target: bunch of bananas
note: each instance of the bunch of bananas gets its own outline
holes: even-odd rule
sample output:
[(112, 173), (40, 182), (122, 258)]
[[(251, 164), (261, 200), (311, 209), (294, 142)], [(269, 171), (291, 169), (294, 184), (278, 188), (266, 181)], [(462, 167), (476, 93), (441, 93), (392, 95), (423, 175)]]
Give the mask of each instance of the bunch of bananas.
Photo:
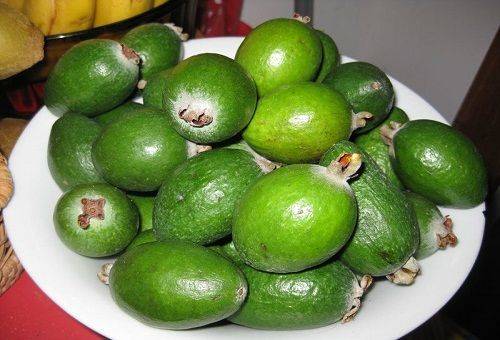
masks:
[(167, 2), (169, 0), (0, 0), (2, 2), (26, 14), (31, 21), (46, 35), (74, 32), (108, 24), (123, 20), (140, 14), (154, 7), (158, 6)]

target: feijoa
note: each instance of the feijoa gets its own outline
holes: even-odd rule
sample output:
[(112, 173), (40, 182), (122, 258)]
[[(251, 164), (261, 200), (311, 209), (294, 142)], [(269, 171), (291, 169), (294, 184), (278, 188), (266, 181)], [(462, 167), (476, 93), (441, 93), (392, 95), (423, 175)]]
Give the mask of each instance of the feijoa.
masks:
[(152, 218), (154, 202), (155, 196), (149, 193), (129, 193), (128, 196), (134, 203), (138, 209), (139, 214), (140, 218), (140, 230), (144, 231), (152, 228)]
[(393, 107), (388, 117), (376, 128), (355, 137), (354, 142), (362, 148), (377, 164), (387, 176), (392, 183), (401, 189), (405, 188), (394, 171), (391, 164), (388, 152), (388, 147), (382, 137), (380, 129), (383, 126), (390, 126), (390, 122), (397, 122), (403, 124), (409, 121), (409, 118), (403, 110), (397, 107)]
[(405, 194), (413, 209), (416, 215), (420, 232), (420, 244), (414, 256), (418, 259), (422, 259), (431, 255), (439, 249), (445, 249), (448, 245), (455, 246), (457, 242), (457, 238), (452, 231), (452, 220), (447, 216), (443, 216), (438, 207), (430, 201), (420, 195), (410, 192), (406, 192)]
[(110, 110), (124, 101), (133, 91), (138, 80), (139, 68), (139, 56), (131, 49), (115, 41), (104, 39), (91, 39), (76, 44), (61, 57), (50, 74), (45, 85), (45, 103), (52, 113), (59, 115), (69, 112), (78, 113), (88, 116), (93, 116)]
[(127, 247), (137, 234), (139, 218), (136, 208), (123, 192), (107, 184), (101, 183), (80, 184), (63, 195), (57, 202), (53, 217), (56, 232), (61, 240), (68, 248), (81, 255), (92, 257), (102, 257), (116, 254)]
[(487, 193), (487, 176), (484, 161), (472, 142), (465, 136), (448, 125), (433, 120), (414, 120), (403, 125), (393, 124), (394, 130), (388, 129), (383, 129), (384, 134), (391, 145), (390, 150), (391, 159), (395, 172), (406, 188), (427, 198), (436, 204), (446, 206), (461, 208), (471, 208), (483, 202)]
[(168, 81), (168, 77), (172, 69), (167, 69), (156, 74), (150, 77), (147, 82), (142, 92), (143, 96), (144, 104), (151, 107), (158, 109), (162, 109), (163, 107), (164, 100), (166, 100), (166, 97), (164, 97), (165, 88)]
[(126, 250), (129, 250), (143, 244), (157, 241), (155, 237), (152, 229), (148, 229), (140, 232), (137, 235), (128, 246)]
[(99, 174), (93, 165), (91, 151), (93, 142), (97, 138), (101, 131), (101, 127), (89, 118), (79, 114), (67, 114), (57, 120), (52, 126), (49, 138), (48, 147), (48, 165), (53, 178), (60, 188), (65, 191), (79, 184), (97, 182), (105, 182)]
[(256, 83), (259, 96), (265, 95), (281, 85), (313, 80), (316, 76), (321, 65), (322, 57), (322, 43), (315, 31), (304, 23), (294, 19), (279, 18), (267, 21), (253, 29), (246, 37), (237, 50), (235, 60), (249, 73)]
[[(259, 99), (256, 111), (250, 123), (243, 133), (244, 140), (261, 155), (271, 160), (289, 164), (311, 162), (317, 161), (331, 145), (340, 140), (348, 139), (351, 134), (354, 117), (350, 106), (341, 94), (325, 85), (318, 83), (308, 82), (282, 86), (271, 93)], [(361, 126), (365, 121), (361, 117)]]
[(230, 261), (210, 250), (192, 243), (172, 242), (153, 242), (140, 245), (127, 251), (118, 258), (110, 271), (109, 284), (112, 296), (118, 306), (133, 317), (150, 326), (167, 329), (187, 329), (203, 326), (227, 318), (239, 309), (245, 298), (247, 291), (246, 281), (240, 270)]
[(198, 143), (211, 143), (223, 141), (235, 135), (248, 124), (255, 110), (257, 95), (254, 82), (240, 65), (230, 58), (218, 54), (206, 53), (187, 58), (174, 67), (165, 80), (163, 95), (163, 107), (176, 130), (188, 140)]
[(110, 183), (120, 188), (131, 191), (151, 192), (158, 189), (173, 168), (187, 159), (187, 142), (173, 129), (166, 116), (153, 108), (148, 111), (143, 110), (132, 112), (113, 122), (107, 126), (96, 140), (92, 149), (93, 162), (100, 174)]
[(363, 277), (360, 283), (350, 269), (337, 260), (323, 265), (297, 273), (283, 274), (270, 273), (259, 271), (249, 266), (242, 265), (241, 268), (247, 280), (249, 290), (248, 295), (240, 310), (229, 318), (231, 322), (251, 328), (274, 330), (308, 329), (325, 326), (341, 320), (345, 323), (354, 317), (361, 305), (360, 298), (371, 282), (370, 276)]
[(331, 74), (334, 70), (340, 63), (340, 55), (337, 47), (333, 39), (327, 34), (317, 29), (316, 32), (321, 41), (322, 45), (323, 55), (321, 66), (317, 77), (316, 78), (316, 82), (323, 82), (327, 75)]
[(360, 133), (368, 131), (374, 128), (382, 122), (388, 115), (393, 105), (394, 99), (394, 93), (392, 85), (389, 79), (385, 73), (374, 65), (364, 62), (352, 62), (339, 65), (323, 82), (327, 84), (345, 96), (347, 100), (351, 105), (355, 113), (364, 112), (369, 112), (373, 117), (367, 121), (366, 125), (355, 132)]
[(144, 107), (142, 104), (130, 101), (125, 103), (124, 103), (109, 111), (98, 115), (93, 118), (97, 123), (104, 127), (108, 125), (112, 122), (120, 118), (129, 112), (135, 112), (144, 109)]
[(347, 182), (348, 178), (354, 174), (361, 164), (361, 160), (358, 154), (346, 154), (326, 167), (309, 164), (295, 164), (280, 168), (260, 178), (249, 187), (238, 204), (234, 216), (232, 237), (236, 249), (246, 263), (259, 270), (281, 273), (296, 272), (322, 263), (338, 252), (347, 241), (352, 233), (356, 224), (357, 210), (355, 198)]
[(263, 172), (253, 156), (246, 151), (223, 148), (204, 152), (188, 160), (176, 168), (166, 179), (159, 191), (154, 203), (153, 226), (156, 236), (159, 240), (174, 239), (188, 241), (201, 244), (208, 244), (230, 234), (234, 208), (236, 203), (247, 189)]

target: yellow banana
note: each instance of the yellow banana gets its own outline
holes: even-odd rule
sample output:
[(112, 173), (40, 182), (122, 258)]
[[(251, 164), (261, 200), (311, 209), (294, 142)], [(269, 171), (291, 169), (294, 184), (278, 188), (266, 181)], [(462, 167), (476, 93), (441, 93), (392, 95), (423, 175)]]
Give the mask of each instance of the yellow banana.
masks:
[(96, 0), (25, 0), (24, 12), (37, 27), (46, 35), (50, 35), (78, 31), (92, 28), (93, 21), (94, 17)]
[(160, 6), (161, 5), (167, 2), (169, 0), (154, 0), (154, 7)]
[(0, 3), (4, 3), (9, 6), (19, 11), (22, 11), (25, 0), (0, 0)]
[(155, 0), (96, 0), (96, 9), (95, 14), (94, 27), (101, 26), (119, 21), (138, 15), (152, 8)]

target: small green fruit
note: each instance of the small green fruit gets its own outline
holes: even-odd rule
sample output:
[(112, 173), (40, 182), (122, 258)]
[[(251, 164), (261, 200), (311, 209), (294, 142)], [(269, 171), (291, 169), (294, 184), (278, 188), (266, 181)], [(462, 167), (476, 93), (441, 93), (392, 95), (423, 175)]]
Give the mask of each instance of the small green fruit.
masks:
[(337, 47), (333, 39), (327, 34), (319, 30), (315, 30), (317, 34), (321, 41), (323, 50), (323, 57), (320, 70), (316, 79), (316, 82), (323, 82), (327, 75), (331, 74), (334, 70), (340, 63), (340, 55)]

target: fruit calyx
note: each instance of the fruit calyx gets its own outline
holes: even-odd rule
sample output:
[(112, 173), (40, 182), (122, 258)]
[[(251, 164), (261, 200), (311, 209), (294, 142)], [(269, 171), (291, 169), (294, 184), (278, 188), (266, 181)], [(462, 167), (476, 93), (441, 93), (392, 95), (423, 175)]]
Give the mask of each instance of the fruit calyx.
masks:
[(104, 220), (104, 208), (106, 201), (103, 197), (95, 200), (93, 199), (84, 198), (81, 200), (82, 208), (82, 213), (78, 217), (78, 225), (83, 229), (87, 229), (90, 225), (90, 221), (92, 218), (96, 218), (100, 220)]
[(293, 19), (303, 23), (306, 24), (308, 24), (311, 20), (309, 16), (301, 16), (300, 14), (296, 13), (293, 14)]
[(381, 137), (385, 144), (391, 147), (393, 143), (392, 142), (395, 135), (402, 126), (404, 124), (402, 124), (398, 122), (391, 121), (390, 123), (389, 121), (389, 126), (387, 125), (383, 125), (380, 129)]
[(362, 111), (357, 113), (353, 113), (352, 118), (351, 131), (353, 131), (359, 128), (361, 128), (365, 126), (367, 122), (367, 120), (372, 118), (373, 114), (369, 112), (365, 111)]
[(187, 141), (187, 150), (188, 158), (194, 157), (200, 153), (212, 150), (212, 146), (208, 145), (197, 144), (190, 141)]
[(362, 164), (362, 158), (361, 154), (355, 153), (342, 153), (338, 158), (330, 163), (327, 168), (330, 173), (335, 175), (346, 181), (351, 178), (355, 176)]
[(107, 263), (102, 265), (100, 270), (97, 274), (98, 279), (103, 283), (107, 285), (109, 285), (109, 277), (111, 269), (113, 265), (113, 263)]
[(393, 283), (400, 285), (409, 285), (413, 283), (416, 277), (420, 271), (420, 268), (418, 263), (414, 257), (410, 257), (409, 259), (400, 269), (393, 273), (386, 276), (387, 279)]
[(121, 44), (122, 50), (122, 52), (126, 58), (135, 64), (139, 64), (141, 59), (140, 58), (139, 54), (132, 49), (123, 44)]
[(191, 110), (189, 106), (179, 111), (178, 116), (190, 125), (194, 127), (202, 127), (210, 124), (213, 120), (212, 116), (206, 112), (206, 109), (200, 110), (196, 110), (192, 109)]
[(355, 316), (359, 310), (361, 306), (361, 298), (367, 290), (371, 285), (374, 279), (369, 275), (364, 275), (359, 282), (355, 287), (354, 291), (353, 302), (351, 308), (341, 319), (341, 323), (345, 323), (351, 321)]
[(452, 229), (453, 223), (451, 218), (447, 215), (443, 223), (444, 229), (444, 231), (436, 234), (438, 239), (438, 244), (439, 248), (443, 249), (447, 247), (449, 244), (452, 248), (456, 245), (458, 240), (456, 236), (452, 231)]
[(183, 28), (175, 25), (174, 23), (165, 23), (165, 26), (169, 27), (170, 29), (176, 33), (181, 41), (185, 41), (188, 40), (189, 36), (187, 33), (183, 33)]

